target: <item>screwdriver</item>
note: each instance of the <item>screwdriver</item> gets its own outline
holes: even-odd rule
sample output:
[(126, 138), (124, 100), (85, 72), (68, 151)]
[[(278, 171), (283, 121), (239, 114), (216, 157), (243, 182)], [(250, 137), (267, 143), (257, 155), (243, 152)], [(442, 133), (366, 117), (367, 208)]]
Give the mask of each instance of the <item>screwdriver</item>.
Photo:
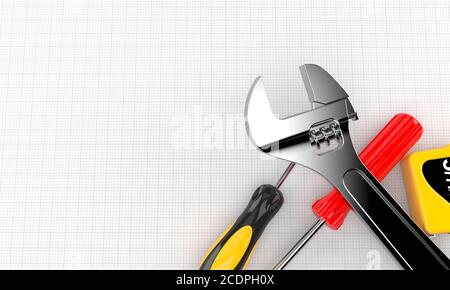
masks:
[(208, 251), (200, 266), (200, 270), (240, 270), (245, 268), (250, 260), (257, 241), (270, 221), (275, 215), (281, 207), (284, 201), (283, 194), (279, 189), (286, 179), (294, 167), (296, 163), (290, 163), (277, 182), (275, 186), (267, 184), (259, 186), (253, 194), (246, 208), (233, 225), (228, 228), (218, 239)]
[[(421, 137), (423, 130), (419, 122), (411, 116), (407, 114), (396, 114), (358, 156), (361, 160), (377, 180), (381, 181), (415, 144)], [(351, 207), (337, 189), (334, 189), (326, 195), (318, 200), (312, 205), (312, 209), (318, 219), (313, 225), (285, 256), (278, 263), (272, 270), (282, 270), (318, 231), (324, 224), (334, 230), (338, 230), (343, 223)]]
[[(235, 270), (244, 269), (250, 260), (257, 241), (270, 221), (282, 206), (284, 199), (279, 189), (296, 164), (291, 162), (278, 181), (275, 186), (266, 184), (261, 186), (254, 192), (250, 201), (243, 213), (239, 216), (235, 223), (228, 228), (216, 241), (208, 251), (200, 266), (200, 270)], [(377, 179), (382, 179), (409, 150), (415, 144), (422, 134), (422, 128), (418, 121), (408, 114), (397, 114), (389, 122), (361, 153), (360, 158)], [(320, 218), (305, 235), (273, 269), (282, 270), (286, 265), (318, 230), (324, 223), (333, 229), (339, 229), (351, 207), (348, 204), (337, 190), (332, 190), (330, 193), (313, 204), (313, 212)]]

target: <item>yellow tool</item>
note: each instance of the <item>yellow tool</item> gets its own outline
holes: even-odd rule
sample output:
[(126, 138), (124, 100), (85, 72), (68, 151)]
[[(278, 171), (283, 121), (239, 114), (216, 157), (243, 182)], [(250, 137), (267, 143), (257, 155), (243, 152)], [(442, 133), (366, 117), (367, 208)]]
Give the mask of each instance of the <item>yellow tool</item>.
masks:
[(414, 153), (405, 158), (402, 162), (402, 167), (407, 194), (412, 216), (421, 228), (430, 235), (446, 233), (450, 233), (450, 145), (442, 148)]
[(253, 194), (250, 201), (244, 211), (238, 218), (235, 223), (228, 228), (218, 239), (208, 251), (200, 266), (200, 270), (241, 270), (245, 268), (250, 260), (257, 242), (268, 224), (282, 206), (284, 200), (283, 195), (279, 188), (288, 176), (295, 164), (291, 163), (287, 168), (275, 186), (267, 184), (259, 186)]

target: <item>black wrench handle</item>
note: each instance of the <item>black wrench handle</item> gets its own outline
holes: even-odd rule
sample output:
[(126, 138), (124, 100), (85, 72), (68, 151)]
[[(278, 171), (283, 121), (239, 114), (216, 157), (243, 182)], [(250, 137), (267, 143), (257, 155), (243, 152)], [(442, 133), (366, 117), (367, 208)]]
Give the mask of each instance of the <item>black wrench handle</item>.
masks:
[(361, 167), (357, 169), (351, 169), (345, 172), (343, 178), (343, 183), (339, 187), (340, 191), (353, 208), (364, 220), (376, 234), (404, 268), (413, 270), (418, 269), (450, 269), (450, 260), (411, 219), (395, 201), (383, 187), (370, 173), (361, 163)]

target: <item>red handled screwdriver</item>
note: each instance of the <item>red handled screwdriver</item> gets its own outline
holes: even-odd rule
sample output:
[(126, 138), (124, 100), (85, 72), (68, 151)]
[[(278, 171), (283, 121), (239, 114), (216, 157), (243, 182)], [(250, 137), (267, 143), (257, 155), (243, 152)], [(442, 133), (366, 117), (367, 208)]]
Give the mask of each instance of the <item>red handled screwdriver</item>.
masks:
[[(403, 113), (395, 115), (375, 137), (359, 155), (360, 158), (370, 172), (380, 181), (389, 173), (392, 169), (414, 145), (421, 137), (423, 130), (419, 122), (414, 117)], [(325, 223), (326, 225), (334, 230), (340, 229), (351, 207), (338, 191), (334, 189), (326, 195), (318, 200), (312, 205), (312, 209), (318, 218), (318, 220), (282, 259), (278, 263), (273, 270), (282, 270)]]

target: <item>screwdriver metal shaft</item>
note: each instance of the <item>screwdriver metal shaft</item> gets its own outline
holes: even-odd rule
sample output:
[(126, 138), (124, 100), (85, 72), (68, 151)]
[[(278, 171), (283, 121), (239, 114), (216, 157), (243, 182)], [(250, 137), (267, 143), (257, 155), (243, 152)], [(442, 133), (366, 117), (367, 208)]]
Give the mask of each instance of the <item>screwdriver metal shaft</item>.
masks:
[(277, 182), (275, 186), (278, 190), (279, 189), (286, 179), (292, 170), (294, 168), (295, 164), (294, 162), (291, 162), (287, 167)]
[(305, 233), (305, 234), (291, 249), (277, 264), (273, 269), (274, 270), (283, 270), (285, 267), (296, 255), (310, 239), (310, 238), (314, 236), (317, 231), (325, 224), (325, 219), (321, 218)]
[[(282, 270), (295, 256), (318, 230), (325, 224), (325, 218), (320, 218), (305, 234), (292, 248), (278, 263), (272, 270)], [(292, 161), (285, 170), (278, 181), (275, 186), (276, 188), (280, 188), (296, 164)]]

